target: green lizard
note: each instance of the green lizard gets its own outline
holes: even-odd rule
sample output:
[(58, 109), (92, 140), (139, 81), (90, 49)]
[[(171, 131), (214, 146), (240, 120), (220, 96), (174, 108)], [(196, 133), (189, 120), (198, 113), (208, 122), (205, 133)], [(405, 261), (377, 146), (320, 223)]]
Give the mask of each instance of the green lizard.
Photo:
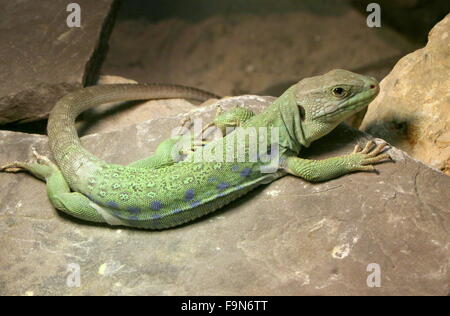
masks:
[[(212, 141), (189, 155), (181, 162), (172, 157), (175, 141), (164, 141), (157, 149), (154, 155), (126, 166), (107, 163), (94, 156), (81, 146), (74, 124), (77, 114), (100, 103), (156, 98), (178, 97), (204, 99), (210, 96), (196, 89), (148, 85), (123, 84), (89, 87), (67, 95), (58, 102), (51, 113), (48, 125), (49, 144), (56, 164), (35, 152), (37, 163), (16, 162), (5, 165), (0, 170), (7, 172), (26, 170), (46, 182), (50, 202), (58, 209), (77, 218), (89, 221), (151, 229), (165, 229), (191, 221), (220, 208), (260, 185), (290, 174), (312, 181), (325, 181), (355, 171), (374, 171), (372, 164), (391, 158), (386, 153), (382, 153), (385, 143), (376, 146), (370, 141), (363, 150), (357, 145), (351, 154), (322, 160), (308, 160), (297, 157), (302, 147), (306, 147), (332, 130), (340, 123), (351, 115), (367, 106), (379, 92), (379, 86), (375, 79), (343, 70), (334, 70), (323, 75), (305, 79), (291, 87), (259, 115), (249, 115), (248, 111), (236, 110), (236, 114), (222, 113), (215, 121), (220, 129), (233, 124), (238, 127), (223, 138)], [(256, 141), (248, 135), (240, 140), (236, 136), (240, 130), (253, 128), (257, 138), (269, 140), (262, 152), (274, 157), (274, 151), (279, 158), (272, 173), (263, 169), (270, 164), (260, 156), (254, 161), (250, 159), (251, 144)], [(194, 155), (210, 151), (217, 161), (196, 161)], [(232, 145), (244, 150), (245, 157), (244, 161), (239, 160)], [(262, 135), (265, 128), (268, 132)]]

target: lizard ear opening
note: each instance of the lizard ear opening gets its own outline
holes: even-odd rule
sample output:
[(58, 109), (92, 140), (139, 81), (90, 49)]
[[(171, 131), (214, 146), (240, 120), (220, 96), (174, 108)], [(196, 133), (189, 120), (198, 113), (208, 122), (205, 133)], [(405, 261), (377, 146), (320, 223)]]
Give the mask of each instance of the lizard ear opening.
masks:
[(302, 121), (306, 120), (305, 119), (305, 115), (306, 115), (304, 107), (300, 105), (298, 105), (301, 122)]

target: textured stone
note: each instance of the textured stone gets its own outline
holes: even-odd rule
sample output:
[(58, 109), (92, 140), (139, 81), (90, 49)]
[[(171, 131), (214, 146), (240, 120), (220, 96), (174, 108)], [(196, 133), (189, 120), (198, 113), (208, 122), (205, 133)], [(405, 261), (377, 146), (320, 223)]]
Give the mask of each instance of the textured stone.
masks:
[[(25, 174), (0, 174), (0, 294), (29, 295), (173, 295), (283, 295), (317, 294), (323, 295), (447, 295), (450, 290), (449, 260), (450, 234), (450, 178), (416, 161), (400, 150), (393, 148), (389, 150), (396, 162), (377, 165), (378, 173), (357, 173), (319, 184), (312, 184), (289, 175), (255, 191), (225, 208), (191, 224), (165, 231), (145, 231), (113, 228), (85, 223), (60, 214), (49, 204), (43, 183)], [(183, 116), (154, 119), (117, 131), (86, 136), (82, 140), (86, 147), (97, 155), (111, 162), (127, 163), (150, 154), (160, 140), (167, 137)], [(344, 126), (340, 127), (326, 138), (315, 143), (303, 156), (322, 158), (350, 152), (356, 142), (363, 144), (370, 136)], [(46, 137), (3, 131), (0, 135), (0, 164), (8, 161), (30, 159), (32, 144), (45, 153), (47, 149)], [(225, 107), (240, 103), (258, 110), (270, 100), (252, 95), (218, 101)], [(377, 262), (381, 269), (381, 288), (367, 287), (367, 265)], [(68, 287), (66, 283), (68, 264), (79, 264), (81, 271), (81, 287)], [(192, 110), (189, 115), (194, 119), (201, 117), (210, 122), (215, 112), (214, 106)]]
[(384, 139), (407, 152), (416, 158), (431, 166), (442, 170), (450, 176), (450, 15), (449, 15), (434, 27), (430, 33), (428, 45), (402, 58), (396, 65), (391, 72), (381, 83), (381, 93), (370, 105), (362, 124), (361, 129), (371, 134)]
[(103, 0), (93, 1), (85, 0), (75, 1), (81, 6), (81, 28), (71, 28), (67, 26), (66, 20), (70, 12), (66, 12), (67, 5), (74, 1), (64, 0), (45, 0), (39, 1), (26, 0), (22, 1), (5, 1), (2, 5), (0, 23), (0, 61), (0, 123), (31, 121), (45, 117), (58, 99), (70, 91), (77, 88), (94, 83), (98, 74), (100, 64), (105, 54), (105, 46), (113, 23), (114, 0)]

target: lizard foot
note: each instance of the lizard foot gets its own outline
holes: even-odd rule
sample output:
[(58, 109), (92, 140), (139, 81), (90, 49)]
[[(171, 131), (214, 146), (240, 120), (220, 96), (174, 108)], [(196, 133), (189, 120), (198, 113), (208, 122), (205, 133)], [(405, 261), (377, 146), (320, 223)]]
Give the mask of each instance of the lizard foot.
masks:
[(186, 150), (182, 150), (181, 149), (180, 154), (185, 155), (191, 154), (196, 151), (203, 147), (203, 146), (209, 142), (202, 140), (193, 140), (190, 145), (190, 148)]
[(0, 172), (6, 172), (15, 173), (23, 171), (29, 171), (33, 169), (34, 167), (32, 166), (42, 165), (57, 169), (56, 165), (52, 162), (51, 162), (49, 158), (38, 153), (34, 147), (32, 147), (32, 153), (36, 160), (37, 164), (33, 161), (24, 162), (16, 161), (6, 164), (0, 167)]
[(41, 164), (47, 165), (51, 165), (53, 164), (48, 157), (45, 156), (38, 153), (35, 147), (31, 147), (33, 156), (35, 157), (37, 162)]
[(353, 151), (349, 156), (350, 164), (350, 171), (375, 171), (373, 164), (381, 162), (388, 160), (392, 160), (388, 153), (381, 153), (386, 148), (388, 144), (385, 142), (379, 144), (375, 146), (375, 142), (371, 140), (366, 145), (363, 149), (358, 145), (356, 145)]
[(191, 117), (187, 117), (183, 119), (179, 123), (182, 128), (186, 128), (189, 129), (192, 124), (192, 119)]
[(187, 116), (189, 117), (183, 118), (179, 123), (179, 127), (178, 125), (176, 134), (177, 136), (181, 136), (188, 132), (192, 124), (192, 120), (191, 117)]
[(22, 164), (21, 162), (15, 161), (16, 162), (9, 163), (4, 165), (0, 167), (0, 172), (4, 172), (15, 173), (27, 170), (25, 168), (21, 166)]

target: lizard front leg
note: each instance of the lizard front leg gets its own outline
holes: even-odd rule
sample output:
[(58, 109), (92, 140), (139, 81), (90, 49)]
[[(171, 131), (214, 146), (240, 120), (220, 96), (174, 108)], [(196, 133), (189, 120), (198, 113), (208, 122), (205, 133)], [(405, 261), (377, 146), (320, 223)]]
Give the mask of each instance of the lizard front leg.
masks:
[[(150, 156), (143, 159), (139, 160), (133, 162), (128, 165), (129, 167), (150, 169), (154, 169), (163, 167), (171, 165), (177, 162), (180, 159), (174, 155), (175, 147), (180, 140), (180, 136), (175, 138), (170, 138), (163, 141), (158, 145), (154, 154)], [(180, 153), (177, 155), (179, 156), (182, 154)]]
[(220, 106), (218, 106), (215, 117), (214, 121), (206, 125), (201, 131), (200, 135), (203, 139), (203, 135), (206, 130), (211, 127), (214, 126), (221, 131), (223, 136), (227, 136), (227, 128), (236, 128), (241, 126), (248, 121), (254, 116), (255, 116), (254, 112), (247, 108), (236, 105), (232, 108), (228, 110), (224, 111)]
[(375, 170), (372, 164), (378, 163), (390, 159), (389, 155), (381, 152), (387, 145), (387, 143), (378, 144), (374, 149), (374, 141), (369, 141), (363, 150), (357, 144), (354, 150), (351, 154), (320, 160), (309, 160), (291, 156), (286, 159), (286, 171), (291, 174), (312, 182), (319, 182), (329, 180), (354, 171), (371, 171)]
[(154, 154), (143, 159), (132, 162), (127, 166), (136, 168), (155, 169), (171, 165), (181, 160), (183, 156), (201, 146), (206, 142), (196, 140), (193, 136), (183, 134), (192, 122), (191, 118), (189, 117), (182, 120), (180, 123), (179, 129), (176, 136), (165, 140), (158, 144)]

